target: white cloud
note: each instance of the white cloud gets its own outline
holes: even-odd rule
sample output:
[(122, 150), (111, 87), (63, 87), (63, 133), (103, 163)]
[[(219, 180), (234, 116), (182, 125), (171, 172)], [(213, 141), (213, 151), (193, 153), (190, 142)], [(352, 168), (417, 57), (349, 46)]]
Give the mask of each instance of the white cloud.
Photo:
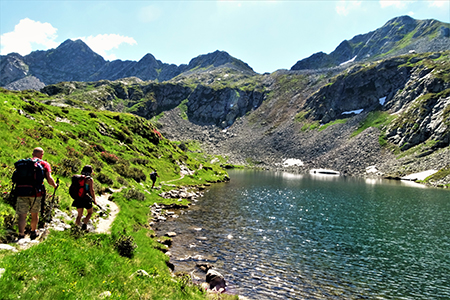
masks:
[(59, 43), (55, 42), (57, 29), (48, 23), (43, 23), (27, 18), (23, 19), (15, 26), (14, 31), (6, 33), (0, 36), (1, 54), (4, 55), (14, 52), (16, 52), (22, 55), (26, 55), (33, 51), (33, 46), (40, 45), (39, 49), (44, 50), (57, 47)]
[(120, 44), (126, 43), (124, 44), (134, 45), (138, 43), (131, 37), (122, 36), (117, 34), (100, 34), (96, 36), (81, 37), (79, 38), (87, 44), (92, 50), (100, 55), (107, 60), (114, 60), (118, 58), (113, 54), (108, 54), (107, 51), (118, 48)]
[(362, 1), (341, 0), (340, 0), (336, 6), (336, 11), (339, 15), (346, 16), (353, 10), (360, 8)]
[(390, 7), (393, 6), (393, 7), (401, 9), (406, 7), (409, 3), (413, 2), (415, 1), (401, 0), (380, 0), (380, 4), (382, 8)]

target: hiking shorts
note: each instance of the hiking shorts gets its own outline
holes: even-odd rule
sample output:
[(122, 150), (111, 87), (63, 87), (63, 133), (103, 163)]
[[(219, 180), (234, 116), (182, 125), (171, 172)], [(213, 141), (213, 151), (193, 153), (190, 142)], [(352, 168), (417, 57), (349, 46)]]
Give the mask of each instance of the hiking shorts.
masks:
[(24, 197), (18, 196), (20, 197), (17, 197), (16, 209), (16, 213), (19, 214), (27, 214), (28, 212), (35, 213), (39, 213), (41, 205), (41, 198), (43, 197), (28, 196)]
[(72, 206), (77, 208), (77, 209), (81, 208), (90, 209), (93, 207), (93, 201), (91, 197), (85, 197), (81, 199), (77, 199), (73, 201)]

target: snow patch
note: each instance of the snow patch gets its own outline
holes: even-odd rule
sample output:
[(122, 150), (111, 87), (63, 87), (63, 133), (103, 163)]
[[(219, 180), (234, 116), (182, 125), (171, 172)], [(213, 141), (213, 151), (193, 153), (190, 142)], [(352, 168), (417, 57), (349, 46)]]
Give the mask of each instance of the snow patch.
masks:
[(360, 109), (358, 110), (348, 111), (341, 113), (344, 114), (352, 114), (352, 113), (356, 114), (360, 114), (364, 109)]
[(400, 178), (402, 179), (400, 180), (408, 180), (410, 181), (423, 180), (439, 171), (437, 170), (429, 170), (425, 171), (408, 175)]
[(379, 99), (379, 101), (380, 105), (384, 105), (386, 98), (387, 97), (383, 97)]
[(357, 57), (357, 55), (355, 56), (351, 59), (340, 64), (340, 66), (348, 64), (354, 62)]
[(289, 158), (291, 159), (287, 159), (283, 162), (283, 166), (285, 167), (292, 166), (303, 166), (304, 164), (301, 160), (297, 159)]
[(368, 166), (370, 167), (366, 167), (366, 173), (370, 174), (372, 173), (376, 173), (378, 172), (378, 168), (377, 170), (376, 166)]

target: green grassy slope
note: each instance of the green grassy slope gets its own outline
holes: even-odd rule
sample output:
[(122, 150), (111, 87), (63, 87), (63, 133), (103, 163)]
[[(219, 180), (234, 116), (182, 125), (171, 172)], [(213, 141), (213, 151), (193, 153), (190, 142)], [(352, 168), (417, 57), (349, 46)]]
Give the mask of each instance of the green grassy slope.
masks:
[[(210, 164), (211, 156), (183, 150), (175, 144), (163, 138), (151, 122), (137, 116), (103, 111), (84, 110), (46, 105), (47, 96), (33, 91), (13, 92), (0, 89), (0, 98), (0, 181), (2, 196), (0, 200), (0, 242), (7, 242), (11, 232), (17, 232), (17, 222), (13, 220), (15, 211), (4, 199), (11, 187), (10, 179), (14, 170), (13, 163), (19, 159), (29, 157), (34, 147), (40, 146), (45, 150), (44, 158), (52, 165), (54, 178), (60, 178), (61, 184), (57, 191), (58, 205), (62, 210), (69, 210), (72, 201), (67, 193), (71, 175), (78, 173), (83, 165), (92, 164), (95, 170), (94, 180), (96, 192), (100, 193), (109, 187), (115, 188), (126, 187), (119, 193), (114, 194), (114, 200), (121, 209), (113, 225), (111, 235), (78, 232), (75, 227), (68, 231), (51, 233), (43, 243), (15, 254), (0, 250), (0, 267), (6, 270), (0, 280), (0, 294), (2, 299), (65, 299), (97, 299), (102, 292), (110, 291), (112, 299), (204, 299), (204, 293), (190, 284), (185, 277), (173, 278), (166, 264), (168, 258), (160, 249), (164, 247), (157, 242), (149, 224), (150, 215), (149, 206), (156, 202), (169, 204), (171, 200), (158, 197), (156, 190), (150, 191), (151, 181), (148, 175), (156, 167), (162, 181), (179, 179), (180, 164), (196, 171), (195, 174), (171, 183), (179, 185), (192, 185), (225, 180), (227, 174), (218, 164)], [(150, 276), (132, 275), (139, 269), (145, 270)], [(125, 248), (126, 255), (119, 255), (118, 248)], [(174, 188), (162, 185), (162, 192)], [(47, 185), (47, 190), (52, 193), (54, 189)]]

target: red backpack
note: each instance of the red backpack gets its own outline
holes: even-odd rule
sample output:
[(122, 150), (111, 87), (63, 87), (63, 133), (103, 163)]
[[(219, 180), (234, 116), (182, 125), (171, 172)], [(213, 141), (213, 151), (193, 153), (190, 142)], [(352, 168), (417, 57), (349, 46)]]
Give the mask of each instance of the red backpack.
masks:
[(86, 196), (87, 192), (85, 186), (87, 181), (90, 177), (89, 176), (81, 175), (73, 175), (72, 178), (72, 182), (69, 188), (69, 193), (71, 197), (75, 200), (83, 199)]

